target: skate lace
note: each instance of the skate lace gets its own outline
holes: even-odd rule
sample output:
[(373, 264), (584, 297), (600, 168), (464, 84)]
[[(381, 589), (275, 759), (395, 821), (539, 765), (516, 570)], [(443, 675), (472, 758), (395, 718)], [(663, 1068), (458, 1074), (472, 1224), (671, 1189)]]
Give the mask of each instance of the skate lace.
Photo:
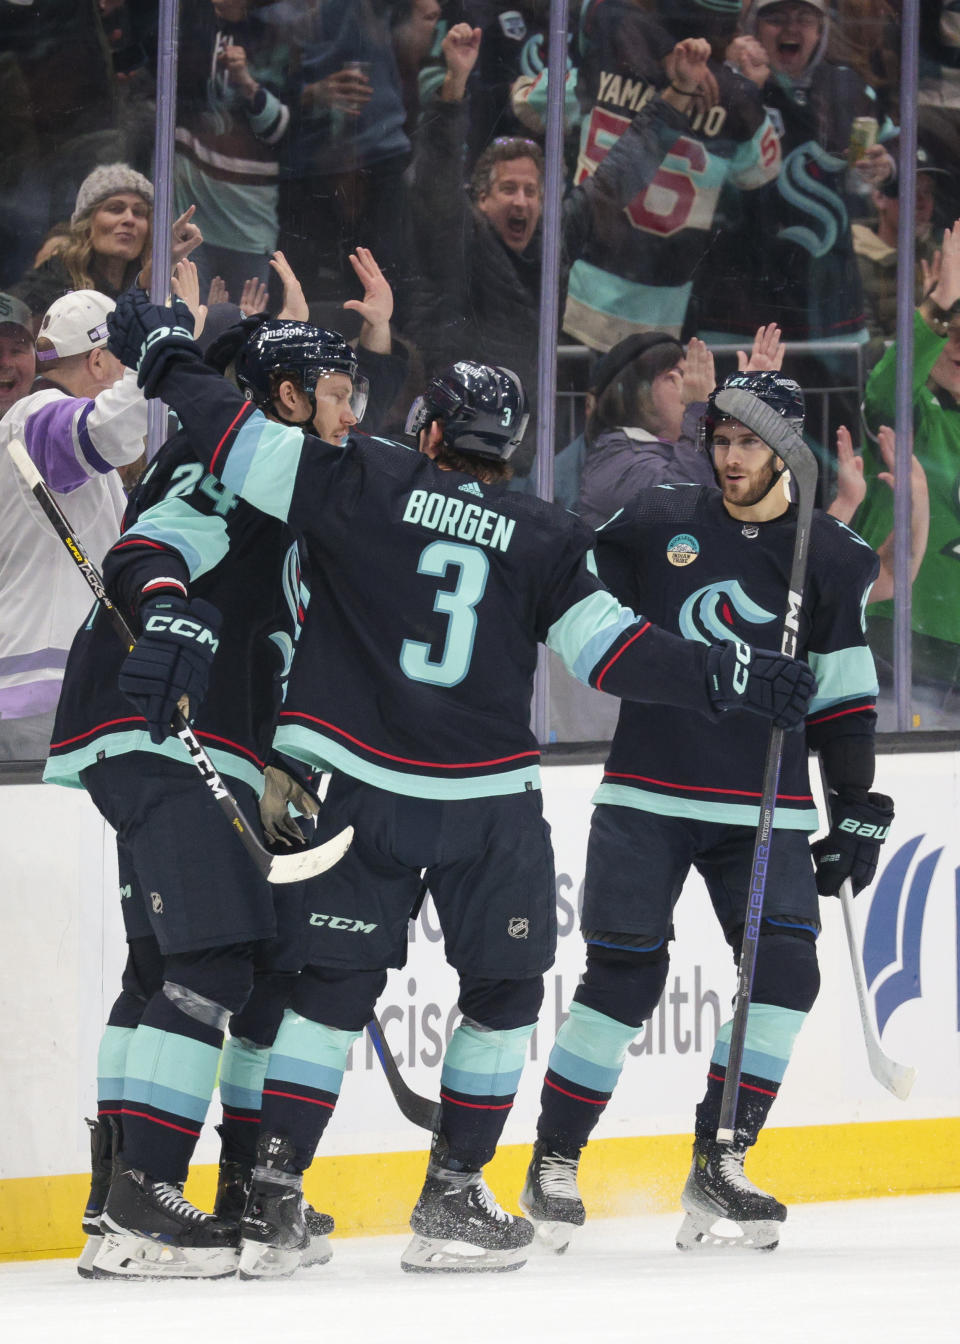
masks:
[(494, 1196), (484, 1180), (480, 1178), (473, 1186), (474, 1199), (478, 1205), (498, 1223), (510, 1223), (513, 1217), (498, 1205)]
[(721, 1154), (718, 1164), (721, 1176), (730, 1186), (741, 1192), (756, 1193), (756, 1188), (745, 1174), (743, 1168), (745, 1154), (734, 1151), (728, 1150)]
[(541, 1159), (539, 1173), (539, 1183), (544, 1194), (548, 1196), (580, 1200), (576, 1179), (578, 1163), (575, 1159), (544, 1153)]
[(159, 1205), (167, 1212), (176, 1217), (188, 1220), (195, 1223), (208, 1219), (209, 1215), (198, 1209), (187, 1200), (178, 1186), (163, 1182), (156, 1182), (153, 1187), (153, 1193)]

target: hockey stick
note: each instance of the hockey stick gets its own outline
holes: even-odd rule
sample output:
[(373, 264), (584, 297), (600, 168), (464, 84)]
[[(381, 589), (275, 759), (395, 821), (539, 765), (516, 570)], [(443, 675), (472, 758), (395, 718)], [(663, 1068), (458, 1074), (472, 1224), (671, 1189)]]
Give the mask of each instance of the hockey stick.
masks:
[[(840, 899), (860, 1018), (870, 1071), (880, 1084), (901, 1100), (905, 1100), (911, 1091), (917, 1072), (916, 1068), (897, 1063), (883, 1051), (870, 1009), (869, 992), (866, 984), (854, 912), (854, 895), (850, 879), (841, 884)], [(822, 826), (829, 830), (830, 821), (827, 786), (821, 758), (816, 756), (816, 770), (811, 775)]]
[[(346, 828), (324, 844), (290, 855), (272, 855), (261, 843), (181, 711), (177, 708), (172, 721), (173, 729), (211, 794), (261, 873), (271, 883), (291, 883), (315, 876), (336, 864), (349, 847), (353, 833), (351, 826)], [(109, 616), (120, 639), (129, 651), (136, 641), (126, 621), (106, 593), (102, 577), (85, 551), (21, 441), (13, 438), (6, 447), (17, 470), (66, 548), (97, 600)]]
[[(717, 1135), (718, 1143), (733, 1144), (748, 1015), (758, 948), (774, 814), (784, 743), (784, 730), (773, 725), (771, 729), (764, 770), (759, 819), (754, 845), (750, 887), (738, 972), (738, 981)], [(816, 459), (799, 434), (775, 411), (745, 389), (729, 388), (715, 394), (717, 410), (756, 433), (784, 462), (796, 484), (798, 495), (796, 529), (780, 648), (782, 652), (795, 657), (806, 575), (817, 469)]]
[(407, 1085), (387, 1044), (378, 1017), (374, 1017), (367, 1025), (366, 1030), (382, 1067), (392, 1093), (402, 1115), (412, 1123), (434, 1133), (439, 1126), (440, 1104), (418, 1094)]

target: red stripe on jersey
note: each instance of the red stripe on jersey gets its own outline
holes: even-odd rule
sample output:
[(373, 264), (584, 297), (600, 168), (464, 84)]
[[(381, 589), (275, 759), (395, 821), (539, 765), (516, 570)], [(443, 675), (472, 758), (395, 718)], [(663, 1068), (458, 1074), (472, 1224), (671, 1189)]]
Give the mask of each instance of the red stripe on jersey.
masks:
[(481, 768), (503, 764), (529, 757), (539, 758), (539, 750), (532, 750), (505, 757), (482, 761), (461, 762), (452, 764), (411, 759), (380, 750), (367, 744), (333, 724), (301, 711), (282, 711), (279, 718), (303, 719), (326, 728), (353, 743), (368, 753), (404, 764), (432, 769), (441, 769), (452, 770)]
[(138, 537), (134, 537), (127, 541), (122, 541), (115, 543), (111, 550), (115, 551), (135, 546), (143, 546), (167, 552), (170, 552), (172, 548)]
[[(716, 793), (753, 798), (759, 798), (763, 795), (759, 792), (675, 783), (635, 774), (623, 772), (605, 771), (603, 777), (632, 779), (666, 788), (696, 792)], [(812, 802), (812, 794), (792, 795), (777, 793), (777, 801), (804, 802)]]
[(210, 467), (211, 472), (214, 472), (215, 465), (217, 457), (221, 449), (241, 418), (245, 417), (248, 413), (254, 409), (252, 402), (245, 402), (238, 412), (218, 443), (211, 458)]
[(833, 719), (874, 709), (875, 705), (875, 701), (869, 701), (857, 706), (809, 718), (806, 721), (808, 726), (815, 726)]
[(141, 716), (133, 716), (107, 721), (77, 736), (58, 742), (51, 742), (51, 750), (71, 745), (102, 730), (123, 724), (136, 723), (146, 726), (146, 720)]
[(645, 625), (632, 636), (610, 659), (605, 665), (598, 676), (595, 683), (595, 688), (599, 690), (601, 686), (602, 679), (610, 668), (620, 657), (631, 644), (651, 628), (651, 622), (648, 621)]

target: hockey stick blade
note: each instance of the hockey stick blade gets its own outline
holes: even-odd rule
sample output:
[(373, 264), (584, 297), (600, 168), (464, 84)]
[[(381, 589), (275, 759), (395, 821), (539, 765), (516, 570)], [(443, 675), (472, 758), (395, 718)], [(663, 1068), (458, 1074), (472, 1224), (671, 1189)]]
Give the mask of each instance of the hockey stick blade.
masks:
[(848, 878), (841, 886), (840, 897), (859, 1010), (870, 1070), (877, 1081), (900, 1100), (906, 1100), (910, 1093), (918, 1071), (913, 1067), (900, 1064), (891, 1059), (883, 1050), (870, 1012), (868, 992), (865, 981), (854, 914), (854, 896), (851, 883)]
[(402, 1115), (412, 1123), (431, 1132), (435, 1132), (439, 1124), (440, 1108), (439, 1103), (414, 1092), (404, 1080), (386, 1041), (378, 1018), (374, 1016), (368, 1024), (366, 1029), (382, 1067), (391, 1091)]
[[(262, 844), (179, 708), (174, 714), (171, 725), (197, 772), (258, 869), (270, 883), (281, 884), (295, 882), (325, 871), (342, 857), (352, 840), (353, 830), (348, 827), (323, 845), (292, 854), (274, 855)], [(88, 556), (66, 517), (21, 441), (13, 438), (6, 446), (14, 467), (29, 489), (100, 605), (107, 613), (119, 638), (129, 651), (136, 640), (123, 616), (107, 595), (102, 576)]]
[(753, 393), (741, 388), (726, 388), (716, 392), (715, 401), (717, 409), (754, 432), (781, 458), (795, 479), (799, 493), (810, 496), (815, 489), (818, 471), (815, 456), (795, 429), (774, 410)]

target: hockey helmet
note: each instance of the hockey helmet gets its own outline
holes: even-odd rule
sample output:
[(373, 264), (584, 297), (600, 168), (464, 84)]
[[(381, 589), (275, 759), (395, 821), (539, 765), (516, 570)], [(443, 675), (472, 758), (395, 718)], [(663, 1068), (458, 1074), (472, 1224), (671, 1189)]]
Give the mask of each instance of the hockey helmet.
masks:
[(456, 452), (507, 461), (520, 445), (529, 420), (523, 388), (517, 375), (503, 367), (460, 361), (445, 369), (431, 380), (423, 394), (414, 401), (406, 420), (405, 433), (415, 437), (434, 420), (442, 420), (444, 442)]
[(316, 384), (322, 376), (338, 373), (346, 374), (352, 384), (350, 407), (359, 422), (367, 404), (368, 381), (359, 371), (356, 354), (340, 334), (304, 322), (267, 318), (252, 331), (235, 358), (235, 372), (239, 389), (262, 410), (272, 408), (271, 373), (289, 373), (298, 375), (311, 404), (311, 419), (316, 410)]
[(717, 409), (716, 396), (722, 390), (734, 388), (750, 392), (781, 416), (799, 434), (803, 434), (805, 414), (804, 398), (799, 384), (776, 371), (738, 372), (730, 375), (708, 396), (705, 413), (701, 421), (701, 446), (709, 451), (716, 426), (729, 417)]

